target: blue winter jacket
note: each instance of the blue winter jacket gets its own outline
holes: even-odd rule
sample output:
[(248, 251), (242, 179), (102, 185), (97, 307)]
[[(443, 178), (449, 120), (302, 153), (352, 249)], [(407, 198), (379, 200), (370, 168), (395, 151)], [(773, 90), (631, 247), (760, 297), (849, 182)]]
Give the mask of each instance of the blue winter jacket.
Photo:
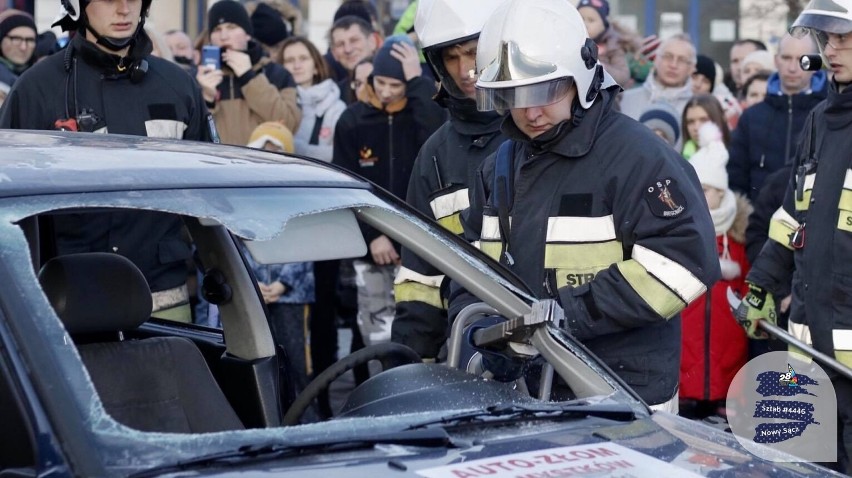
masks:
[(767, 85), (767, 95), (764, 101), (745, 110), (732, 134), (729, 150), (730, 159), (727, 166), (730, 189), (745, 194), (753, 202), (757, 199), (761, 186), (768, 175), (782, 167), (793, 157), (806, 118), (811, 109), (823, 100), (826, 96), (827, 77), (824, 71), (819, 71), (812, 76), (810, 89), (794, 95), (786, 95), (781, 91), (780, 78), (777, 72), (771, 76)]

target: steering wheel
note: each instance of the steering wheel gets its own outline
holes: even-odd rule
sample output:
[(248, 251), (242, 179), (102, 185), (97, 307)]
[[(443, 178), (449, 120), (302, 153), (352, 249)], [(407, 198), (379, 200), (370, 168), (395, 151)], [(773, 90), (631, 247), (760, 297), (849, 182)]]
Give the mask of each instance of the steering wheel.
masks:
[(283, 418), (284, 425), (293, 425), (298, 424), (300, 419), (311, 403), (315, 399), (324, 391), (338, 378), (347, 372), (359, 366), (364, 365), (373, 360), (378, 360), (381, 364), (383, 371), (403, 365), (421, 363), (422, 359), (417, 352), (402, 344), (387, 342), (366, 347), (351, 354), (338, 361), (314, 378), (295, 399)]

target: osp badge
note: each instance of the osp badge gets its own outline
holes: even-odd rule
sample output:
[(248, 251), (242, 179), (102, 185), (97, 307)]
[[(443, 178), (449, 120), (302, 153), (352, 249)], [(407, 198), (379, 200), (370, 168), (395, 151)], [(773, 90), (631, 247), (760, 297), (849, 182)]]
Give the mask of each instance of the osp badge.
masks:
[(678, 216), (684, 212), (687, 204), (685, 198), (679, 189), (675, 180), (670, 178), (659, 180), (645, 188), (645, 198), (653, 214), (658, 217), (665, 218), (673, 218)]

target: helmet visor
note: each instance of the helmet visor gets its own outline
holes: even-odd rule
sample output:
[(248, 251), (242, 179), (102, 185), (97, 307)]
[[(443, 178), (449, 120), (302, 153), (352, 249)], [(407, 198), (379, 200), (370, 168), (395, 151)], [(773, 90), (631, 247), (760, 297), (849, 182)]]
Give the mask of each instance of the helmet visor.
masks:
[(807, 10), (798, 16), (793, 24), (790, 28), (791, 35), (799, 38), (803, 37), (810, 32), (821, 32), (839, 34), (844, 34), (852, 32), (852, 20), (831, 15), (812, 13), (808, 13)]
[(572, 77), (564, 77), (545, 82), (528, 85), (499, 88), (483, 88), (477, 84), (476, 91), (477, 110), (483, 111), (504, 110), (544, 106), (558, 102), (568, 94), (574, 82)]

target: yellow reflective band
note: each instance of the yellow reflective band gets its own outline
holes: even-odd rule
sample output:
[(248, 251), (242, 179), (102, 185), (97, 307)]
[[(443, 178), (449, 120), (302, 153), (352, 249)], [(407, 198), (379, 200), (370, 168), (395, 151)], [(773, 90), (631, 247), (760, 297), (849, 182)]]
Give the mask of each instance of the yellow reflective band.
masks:
[(501, 240), (499, 221), (499, 217), (484, 215), (482, 218), (482, 229), (480, 235), (481, 240), (486, 241), (486, 240), (499, 241)]
[(773, 215), (770, 221), (770, 224), (768, 237), (785, 247), (792, 250), (791, 242), (791, 235), (799, 228), (799, 223), (782, 208), (781, 206)]
[(846, 210), (840, 210), (839, 213), (837, 228), (848, 232), (852, 232), (852, 211)]
[(804, 180), (803, 193), (803, 198), (801, 201), (797, 198), (795, 202), (795, 209), (798, 211), (804, 211), (808, 210), (811, 196), (816, 174), (814, 173), (805, 176)]
[(809, 345), (812, 345), (811, 333), (808, 325), (801, 324), (795, 323), (789, 320), (788, 325), (788, 331), (792, 336), (801, 341)]
[(444, 275), (438, 275), (430, 276), (424, 275), (405, 267), (400, 267), (400, 268), (394, 280), (394, 284), (401, 284), (405, 282), (417, 282), (432, 287), (440, 288), (441, 285), (445, 277)]
[(798, 360), (803, 361), (810, 364), (813, 360), (812, 356), (804, 351), (792, 345), (788, 345), (787, 348), (788, 354), (792, 354), (794, 353), (800, 355), (800, 357), (794, 357)]
[(461, 222), (460, 213), (456, 213), (449, 216), (443, 217), (436, 221), (443, 227), (454, 234), (458, 235), (462, 235), (464, 231)]
[(502, 242), (487, 241), (483, 240), (484, 241), (480, 241), (479, 249), (484, 253), (495, 260), (499, 261), (502, 248)]
[(706, 291), (706, 286), (687, 269), (676, 262), (658, 253), (640, 245), (634, 245), (632, 256), (644, 269), (671, 290), (675, 292), (687, 304), (692, 302)]
[(834, 329), (832, 333), (834, 346), (835, 351), (852, 351), (852, 330), (846, 329)]
[(415, 282), (395, 283), (394, 288), (395, 302), (421, 302), (440, 309), (447, 309), (440, 295), (440, 289)]
[(599, 217), (552, 217), (548, 218), (547, 234), (546, 239), (547, 243), (560, 242), (567, 243), (586, 242), (601, 242), (614, 240), (616, 237), (613, 215)]
[(839, 201), (838, 208), (842, 210), (852, 211), (852, 190), (845, 189), (841, 192), (841, 196)]
[(622, 243), (615, 241), (599, 243), (575, 244), (546, 244), (545, 251), (545, 268), (552, 269), (565, 269), (579, 273), (592, 271), (596, 272), (612, 264), (623, 260), (623, 254)]
[(445, 195), (439, 196), (430, 201), (430, 206), (433, 212), (435, 219), (439, 220), (470, 207), (468, 192), (468, 188), (464, 188)]
[(654, 277), (649, 274), (643, 266), (636, 261), (631, 259), (617, 264), (618, 269), (637, 294), (660, 316), (669, 319), (673, 317), (687, 305), (678, 295), (673, 292)]
[(835, 351), (835, 357), (837, 361), (848, 367), (852, 368), (852, 351)]

